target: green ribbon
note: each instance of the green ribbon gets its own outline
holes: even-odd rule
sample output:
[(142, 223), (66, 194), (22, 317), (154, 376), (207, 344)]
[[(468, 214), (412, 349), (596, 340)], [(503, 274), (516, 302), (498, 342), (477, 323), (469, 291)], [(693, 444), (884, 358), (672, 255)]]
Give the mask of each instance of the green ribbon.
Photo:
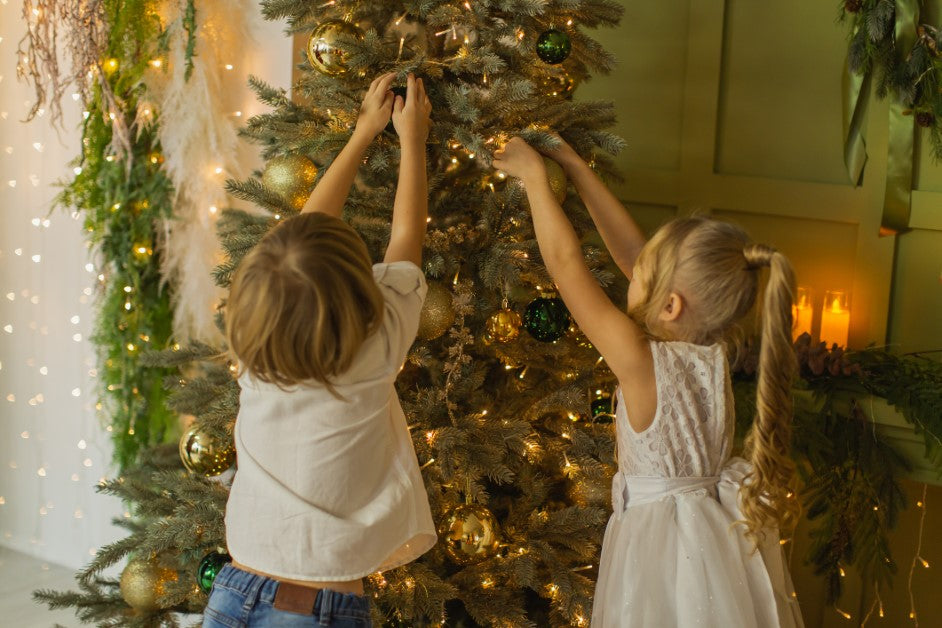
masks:
[(846, 62), (842, 83), (843, 93), (844, 161), (849, 176), (855, 187), (861, 185), (864, 168), (867, 160), (867, 155), (865, 134), (867, 121), (868, 105), (870, 98), (870, 71), (863, 75), (854, 73)]
[[(894, 101), (889, 104), (889, 125), (887, 172), (884, 196), (884, 208), (881, 224), (881, 233), (886, 234), (896, 233), (908, 229), (910, 216), (913, 164), (913, 147), (915, 128), (913, 116), (904, 114), (906, 108), (902, 102)], [(850, 70), (846, 63), (842, 82), (843, 98), (844, 161), (850, 179), (856, 187), (861, 185), (864, 168), (867, 161), (866, 131), (870, 90), (871, 74), (857, 75)], [(896, 53), (901, 63), (906, 60), (916, 41), (916, 30), (919, 18), (919, 0), (896, 0), (894, 33)]]
[[(887, 173), (884, 200), (884, 209), (881, 224), (883, 232), (897, 233), (908, 229), (911, 209), (911, 195), (913, 180), (913, 147), (915, 131), (914, 115), (903, 115), (907, 107), (896, 98), (889, 105), (889, 127)], [(895, 46), (900, 62), (905, 62), (916, 41), (916, 30), (919, 18), (919, 0), (897, 0), (895, 16)]]

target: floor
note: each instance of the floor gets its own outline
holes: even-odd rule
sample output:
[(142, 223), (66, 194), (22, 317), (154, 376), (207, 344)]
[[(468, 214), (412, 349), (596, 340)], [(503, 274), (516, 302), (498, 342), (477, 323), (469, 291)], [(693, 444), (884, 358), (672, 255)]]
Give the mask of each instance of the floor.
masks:
[(39, 589), (67, 590), (75, 588), (73, 570), (58, 565), (47, 563), (16, 551), (0, 546), (0, 624), (7, 627), (26, 628), (51, 628), (57, 625), (69, 628), (77, 628), (83, 625), (69, 609), (53, 611), (32, 601), (32, 591)]

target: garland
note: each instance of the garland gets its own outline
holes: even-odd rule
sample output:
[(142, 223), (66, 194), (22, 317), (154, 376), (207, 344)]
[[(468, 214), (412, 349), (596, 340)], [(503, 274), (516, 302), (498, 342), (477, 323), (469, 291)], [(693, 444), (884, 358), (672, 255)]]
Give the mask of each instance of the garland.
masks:
[[(154, 0), (103, 0), (98, 2), (42, 0), (24, 0), (23, 13), (28, 30), (20, 45), (19, 75), (35, 87), (34, 113), (47, 103), (55, 122), (62, 124), (60, 101), (69, 87), (78, 91), (85, 109), (82, 131), (82, 153), (73, 163), (75, 175), (56, 199), (56, 206), (83, 211), (90, 245), (99, 253), (100, 310), (92, 340), (99, 349), (99, 409), (106, 418), (115, 443), (115, 460), (122, 470), (133, 463), (142, 449), (162, 441), (176, 425), (176, 415), (166, 408), (167, 393), (162, 384), (170, 369), (144, 367), (139, 360), (144, 351), (167, 348), (172, 340), (170, 294), (161, 277), (160, 227), (173, 212), (173, 186), (162, 170), (163, 156), (158, 138), (155, 107), (148, 101), (144, 81), (146, 74), (161, 71), (161, 56), (167, 52), (167, 31), (157, 12), (159, 3)], [(193, 40), (193, 0), (188, 0), (183, 27)], [(56, 61), (63, 46), (72, 60), (70, 71), (60, 70)], [(55, 39), (61, 26), (67, 34), (63, 43)]]
[(894, 28), (900, 9), (894, 0), (847, 0), (842, 3), (841, 19), (852, 24), (848, 54), (848, 64), (851, 71), (857, 74), (874, 73), (878, 97), (891, 95), (907, 104), (907, 114), (912, 115), (919, 126), (930, 131), (934, 158), (942, 160), (942, 92), (938, 89), (942, 81), (942, 65), (935, 62), (942, 48), (942, 32), (935, 26), (919, 23), (918, 9), (913, 17), (915, 37), (906, 47)]
[(871, 82), (875, 83), (876, 94), (882, 99), (892, 94), (888, 110), (888, 155), (882, 226), (884, 234), (899, 233), (909, 228), (913, 174), (913, 149), (916, 126), (928, 131), (934, 159), (942, 161), (942, 64), (938, 63), (942, 34), (938, 28), (920, 21), (920, 0), (846, 0), (841, 3), (840, 21), (851, 23), (844, 90), (844, 157), (850, 179), (859, 186), (867, 158), (866, 131)]
[[(804, 488), (801, 496), (805, 513), (811, 524), (811, 548), (805, 558), (826, 581), (826, 603), (835, 605), (843, 592), (843, 581), (847, 567), (857, 567), (864, 585), (861, 590), (879, 592), (890, 585), (898, 567), (890, 551), (889, 537), (906, 502), (899, 480), (911, 467), (874, 426), (874, 417), (867, 415), (869, 397), (885, 398), (924, 438), (927, 461), (942, 474), (942, 364), (921, 355), (898, 356), (876, 349), (848, 353), (838, 347), (828, 350), (823, 342), (814, 346), (806, 333), (794, 345), (800, 366), (800, 378), (795, 387), (795, 407), (792, 450)], [(755, 357), (742, 363), (734, 375), (738, 437), (743, 438), (755, 419)]]

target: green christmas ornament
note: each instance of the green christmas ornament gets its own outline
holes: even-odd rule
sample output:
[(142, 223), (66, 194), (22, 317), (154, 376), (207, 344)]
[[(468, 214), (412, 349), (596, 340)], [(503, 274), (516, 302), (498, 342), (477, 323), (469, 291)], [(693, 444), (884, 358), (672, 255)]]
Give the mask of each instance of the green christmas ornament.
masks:
[(538, 57), (543, 61), (549, 64), (558, 64), (567, 59), (571, 51), (571, 41), (570, 36), (566, 33), (553, 28), (542, 33), (537, 40), (536, 49)]
[(563, 301), (557, 297), (540, 297), (531, 302), (526, 308), (523, 318), (523, 324), (526, 330), (536, 339), (543, 342), (554, 342), (566, 334), (571, 322), (570, 315)]
[(209, 594), (212, 588), (214, 581), (224, 565), (231, 562), (232, 558), (227, 554), (222, 554), (218, 552), (211, 552), (202, 559), (199, 565), (197, 575), (197, 582), (200, 589), (204, 594)]

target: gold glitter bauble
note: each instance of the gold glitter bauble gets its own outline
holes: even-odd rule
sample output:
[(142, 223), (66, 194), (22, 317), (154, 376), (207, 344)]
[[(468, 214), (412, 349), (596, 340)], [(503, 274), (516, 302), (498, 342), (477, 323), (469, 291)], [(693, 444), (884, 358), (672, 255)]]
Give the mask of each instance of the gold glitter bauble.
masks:
[(563, 169), (556, 161), (546, 157), (543, 157), (547, 175), (551, 188), (555, 195), (558, 202), (561, 203), (566, 199), (568, 185), (567, 178)]
[(210, 477), (219, 475), (231, 467), (236, 457), (236, 453), (232, 443), (221, 443), (210, 437), (199, 425), (194, 424), (182, 434), (179, 445), (179, 453), (184, 465), (189, 471)]
[(342, 36), (349, 36), (361, 40), (364, 32), (352, 23), (339, 20), (329, 20), (318, 25), (310, 36), (307, 45), (307, 54), (310, 64), (318, 71), (329, 76), (339, 76), (347, 72), (346, 59), (348, 53), (341, 45), (340, 40)]
[(458, 564), (471, 564), (494, 556), (499, 548), (499, 534), (497, 521), (493, 514), (485, 507), (473, 504), (466, 504), (458, 506), (449, 512), (439, 529), (439, 534), (444, 543), (445, 550), (449, 557)]
[(158, 559), (148, 559), (136, 558), (129, 561), (121, 575), (120, 584), (120, 592), (125, 602), (130, 606), (138, 611), (145, 612), (151, 612), (159, 609), (158, 598), (166, 592), (167, 584), (177, 581), (178, 576), (177, 571), (168, 567), (161, 565)]
[(418, 330), (418, 337), (424, 340), (432, 340), (441, 336), (454, 323), (455, 315), (451, 291), (440, 282), (429, 282), (427, 295), (421, 312)]
[(262, 178), (264, 185), (282, 196), (296, 209), (300, 210), (306, 202), (311, 192), (318, 173), (316, 166), (310, 159), (299, 155), (285, 155), (273, 158), (266, 165)]
[(489, 342), (495, 342), (506, 343), (514, 340), (519, 336), (522, 320), (519, 314), (509, 308), (504, 308), (491, 315), (486, 324), (485, 340)]
[(564, 71), (558, 74), (549, 74), (545, 75), (540, 78), (540, 85), (544, 93), (549, 97), (567, 98), (571, 95), (577, 85), (576, 81), (567, 73)]

